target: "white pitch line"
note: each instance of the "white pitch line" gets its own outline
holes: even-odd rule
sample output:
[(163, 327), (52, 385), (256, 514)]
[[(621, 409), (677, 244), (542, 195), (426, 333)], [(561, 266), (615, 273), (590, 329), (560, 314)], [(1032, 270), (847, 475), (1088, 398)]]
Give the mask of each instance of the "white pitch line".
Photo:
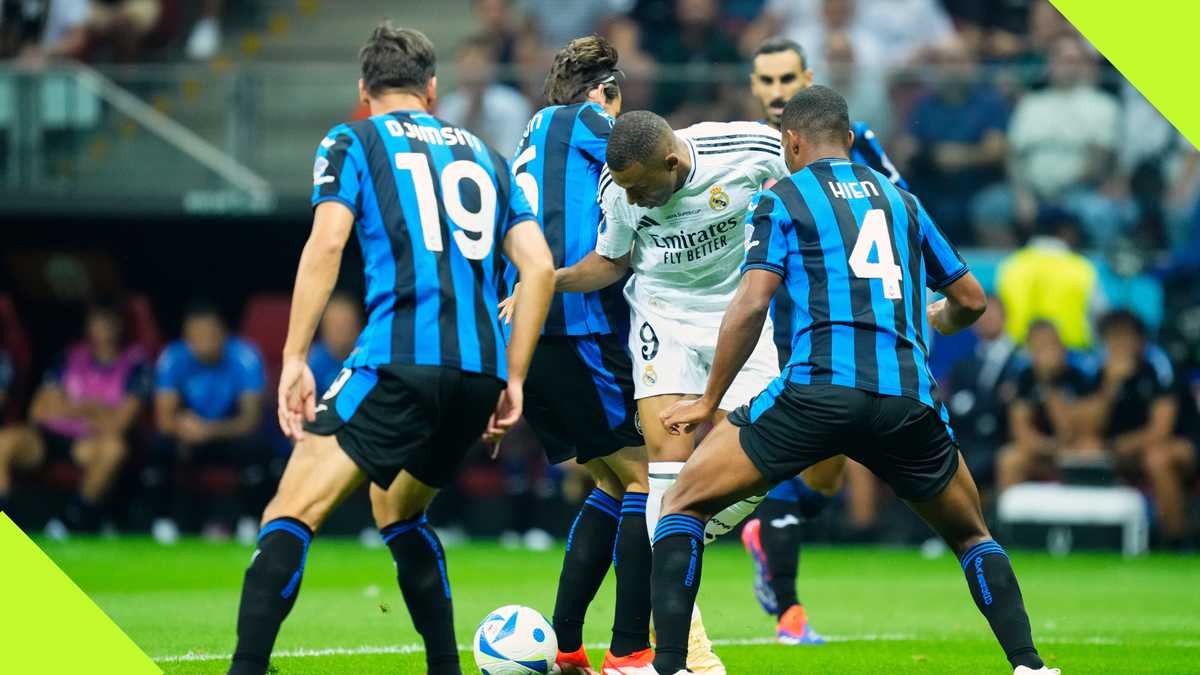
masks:
[[(384, 646), (363, 646), (350, 648), (338, 647), (315, 649), (282, 650), (272, 654), (272, 658), (305, 658), (329, 656), (354, 656), (359, 655), (424, 653), (424, 646), (419, 644)], [(828, 642), (887, 642), (910, 641), (924, 639), (912, 634), (894, 633), (879, 634), (824, 636)], [(1113, 646), (1123, 646), (1126, 642), (1113, 638), (1097, 637), (1070, 638), (1066, 637), (1040, 637), (1037, 642), (1048, 644), (1075, 644)], [(190, 652), (185, 654), (154, 657), (154, 661), (161, 663), (205, 661), (224, 661), (232, 658), (232, 654), (211, 654)], [(757, 646), (778, 644), (774, 638), (712, 639), (713, 646)], [(1183, 648), (1200, 648), (1200, 640), (1176, 640), (1160, 644), (1164, 646)], [(584, 646), (588, 649), (601, 649), (609, 647), (607, 643), (589, 643)], [(471, 652), (472, 646), (459, 644), (458, 649), (462, 652)]]
[[(282, 650), (273, 653), (271, 658), (299, 658), (329, 656), (345, 656), (379, 654), (403, 654), (424, 653), (424, 646), (419, 644), (385, 646), (363, 646), (351, 648), (338, 647), (315, 649)], [(162, 663), (177, 662), (227, 660), (232, 658), (232, 654), (213, 654), (189, 652), (185, 654), (153, 657), (154, 661)], [(900, 634), (870, 634), (861, 636), (825, 636), (829, 642), (862, 641), (896, 641), (916, 639), (915, 636)], [(712, 640), (714, 646), (753, 646), (778, 644), (775, 638), (758, 638)], [(589, 643), (584, 646), (589, 649), (601, 649), (609, 647), (608, 643)], [(472, 646), (459, 644), (458, 649), (463, 652), (472, 652)]]

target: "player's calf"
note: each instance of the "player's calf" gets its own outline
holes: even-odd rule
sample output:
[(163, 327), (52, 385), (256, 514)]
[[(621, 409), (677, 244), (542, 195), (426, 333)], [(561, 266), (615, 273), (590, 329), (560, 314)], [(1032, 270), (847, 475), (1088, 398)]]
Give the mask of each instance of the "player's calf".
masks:
[(396, 568), (397, 580), (414, 625), (423, 639), (426, 651), (427, 669), (431, 675), (459, 675), (461, 671), (454, 633), (452, 597), (443, 547), (436, 533), (427, 523), (425, 513), (396, 522), (380, 529), (380, 535), (392, 554)]
[(595, 596), (611, 564), (621, 507), (620, 493), (612, 495), (597, 486), (587, 497), (569, 531), (553, 616), (553, 622), (560, 650), (567, 653), (574, 652), (582, 646), (582, 629), (587, 608)]
[(958, 556), (972, 596), (980, 612), (984, 615), (1013, 667), (1025, 666), (1036, 670), (1044, 665), (1034, 646), (1029, 619), (1012, 566), (1004, 549), (991, 538), (981, 513), (977, 489), (960, 454), (957, 469), (947, 485), (932, 498), (909, 502), (912, 506), (943, 538)]
[(308, 549), (313, 533), (308, 525), (294, 518), (284, 517), (268, 521), (260, 532), (257, 546), (245, 575), (237, 623), (237, 645), (228, 675), (261, 675), (267, 672), (270, 654), (280, 626), (291, 610), (298, 595)]

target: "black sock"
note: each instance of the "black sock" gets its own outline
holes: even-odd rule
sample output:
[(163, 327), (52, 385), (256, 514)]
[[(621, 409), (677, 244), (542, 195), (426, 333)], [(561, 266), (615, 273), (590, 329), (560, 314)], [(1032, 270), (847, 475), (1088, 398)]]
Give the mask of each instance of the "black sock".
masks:
[(760, 540), (767, 559), (768, 582), (777, 600), (777, 614), (780, 618), (791, 607), (800, 604), (797, 596), (796, 581), (801, 545), (801, 513), (798, 503), (787, 500), (766, 498), (756, 511), (761, 522)]
[(553, 616), (553, 624), (558, 640), (559, 650), (566, 653), (574, 652), (582, 646), (582, 629), (587, 608), (595, 596), (611, 564), (621, 502), (596, 487), (586, 499), (569, 531)]
[(413, 623), (425, 642), (428, 675), (461, 675), (461, 670), (454, 630), (452, 598), (443, 549), (440, 541), (422, 513), (410, 519), (397, 522), (380, 529), (380, 534), (390, 549), (396, 564), (398, 582)]
[(1030, 624), (1023, 602), (1018, 583), (1006, 553), (995, 541), (987, 540), (974, 545), (962, 556), (961, 563), (973, 598), (977, 606), (988, 622), (1014, 668), (1021, 665), (1036, 669), (1045, 665), (1038, 655), (1032, 640)]
[(7, 494), (0, 494), (0, 512), (8, 512), (10, 502)]
[(616, 656), (624, 656), (649, 648), (650, 594), (650, 581), (652, 557), (646, 526), (647, 493), (627, 492), (623, 498), (617, 532), (616, 544), (613, 553), (613, 562), (617, 580), (615, 612), (610, 650)]
[(304, 522), (286, 517), (269, 521), (260, 531), (258, 545), (245, 575), (237, 623), (238, 642), (229, 671), (229, 675), (261, 675), (267, 671), (270, 655), (281, 624), (291, 610), (297, 598), (305, 564), (307, 551), (312, 538), (312, 531)]
[(685, 668), (690, 624), (695, 600), (700, 583), (704, 545), (704, 523), (695, 517), (681, 514), (671, 514), (662, 517), (657, 524), (653, 540), (652, 602), (657, 633), (656, 655), (653, 664), (658, 673), (671, 675)]

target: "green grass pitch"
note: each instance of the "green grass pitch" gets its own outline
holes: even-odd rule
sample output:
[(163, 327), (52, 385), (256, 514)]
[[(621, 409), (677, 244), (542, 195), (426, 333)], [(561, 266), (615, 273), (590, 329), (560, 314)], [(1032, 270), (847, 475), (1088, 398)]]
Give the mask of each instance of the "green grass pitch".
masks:
[[(802, 559), (800, 590), (815, 628), (833, 639), (823, 647), (787, 647), (770, 643), (774, 623), (760, 611), (750, 592), (750, 564), (739, 547), (722, 543), (706, 553), (699, 604), (730, 673), (796, 674), (803, 673), (1009, 673), (1005, 659), (969, 598), (959, 566), (951, 555), (928, 561), (912, 550), (807, 548)], [(1101, 673), (1200, 673), (1200, 566), (1195, 558), (1159, 556), (1127, 561), (1108, 555), (1077, 555), (1064, 559), (1016, 551), (1013, 556), (1042, 656), (1069, 675)], [(235, 545), (186, 541), (174, 548), (162, 548), (145, 539), (39, 541), (39, 545), (169, 674), (224, 673), (234, 642), (234, 628), (241, 578), (251, 550)], [(274, 666), (279, 674), (423, 673), (423, 656), (395, 582), (390, 557), (385, 549), (369, 550), (353, 541), (317, 538), (312, 547), (299, 601), (280, 634)], [(468, 644), (478, 621), (497, 606), (518, 603), (551, 613), (562, 552), (507, 551), (491, 544), (471, 544), (447, 550), (460, 644)], [(613, 603), (611, 573), (589, 614), (585, 637), (598, 664), (607, 640)], [(463, 652), (464, 672), (476, 672), (469, 652)]]

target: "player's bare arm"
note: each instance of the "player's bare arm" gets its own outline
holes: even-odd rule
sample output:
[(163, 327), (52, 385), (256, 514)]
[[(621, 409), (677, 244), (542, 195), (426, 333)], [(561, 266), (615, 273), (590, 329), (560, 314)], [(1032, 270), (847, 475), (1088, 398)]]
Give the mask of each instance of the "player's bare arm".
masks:
[(507, 349), (508, 381), (485, 433), (485, 439), (495, 442), (520, 418), (523, 406), (523, 389), (525, 377), (554, 291), (555, 274), (552, 255), (536, 221), (520, 222), (510, 230), (504, 241), (504, 253), (517, 268), (522, 289), (519, 294), (514, 294), (513, 329)]
[(759, 269), (749, 269), (743, 275), (736, 292), (722, 320), (712, 367), (705, 392), (701, 398), (690, 401), (680, 401), (663, 413), (659, 418), (672, 435), (690, 431), (699, 423), (711, 420), (721, 400), (759, 341), (772, 299), (781, 282), (781, 277), (776, 273)]
[(278, 414), (280, 426), (286, 435), (298, 441), (303, 435), (302, 421), (315, 419), (315, 381), (307, 363), (308, 352), (322, 313), (337, 280), (343, 250), (354, 224), (354, 215), (344, 204), (330, 201), (319, 204), (315, 209), (312, 229), (301, 255), (292, 298), (287, 338), (284, 346), (282, 367), (278, 393)]
[[(592, 251), (584, 258), (574, 265), (554, 270), (553, 292), (589, 292), (603, 289), (621, 280), (629, 267), (629, 255), (615, 259), (609, 258)], [(513, 289), (513, 293), (498, 304), (499, 318), (507, 324), (511, 324), (520, 290), (521, 284), (517, 283)]]
[(941, 290), (945, 297), (927, 306), (927, 314), (930, 325), (942, 335), (952, 335), (972, 325), (986, 311), (987, 303), (986, 296), (980, 284), (973, 274), (968, 272), (964, 276), (948, 285)]

